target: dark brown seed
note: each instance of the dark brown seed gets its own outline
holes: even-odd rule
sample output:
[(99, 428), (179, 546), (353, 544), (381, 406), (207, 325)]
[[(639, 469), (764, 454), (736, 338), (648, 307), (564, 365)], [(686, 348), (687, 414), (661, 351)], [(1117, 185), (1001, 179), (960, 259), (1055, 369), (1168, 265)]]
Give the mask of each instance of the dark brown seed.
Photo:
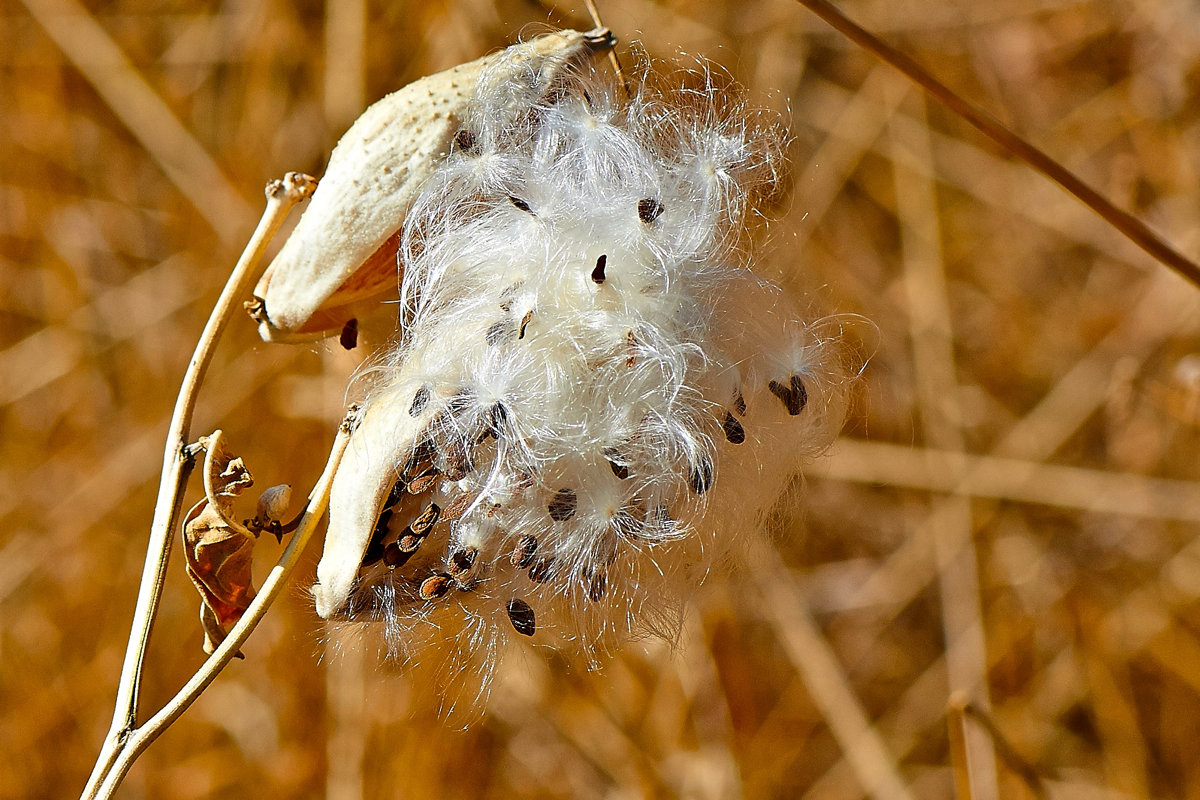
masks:
[(345, 323), (339, 337), (339, 344), (346, 350), (352, 350), (356, 347), (358, 339), (358, 322), (356, 318), (352, 318)]
[(713, 466), (710, 460), (702, 456), (693, 469), (689, 479), (689, 484), (692, 490), (697, 494), (703, 494), (709, 490), (712, 486), (714, 481)]
[(422, 385), (415, 393), (409, 409), (410, 416), (415, 417), (419, 416), (425, 408), (430, 398), (431, 392), (429, 385)]
[(423, 472), (408, 482), (407, 490), (410, 494), (417, 495), (422, 494), (429, 490), (440, 476), (440, 473), (434, 467), (430, 466)]
[(464, 128), (456, 132), (453, 141), (453, 150), (470, 154), (474, 150), (475, 144), (475, 139), (473, 134), (468, 130)]
[(456, 578), (460, 578), (470, 571), (475, 564), (478, 554), (477, 548), (471, 547), (466, 547), (451, 554), (449, 561), (449, 573)]
[(547, 581), (551, 578), (553, 569), (554, 559), (551, 557), (539, 559), (531, 565), (528, 572), (530, 579), (536, 582), (542, 583)]
[(502, 508), (502, 504), (496, 503), (490, 506), (485, 516), (488, 518), (494, 518), (495, 514)]
[(790, 380), (792, 393), (797, 399), (799, 408), (798, 412), (791, 412), (793, 415), (797, 414), (806, 407), (808, 400), (808, 395), (806, 387), (803, 381), (799, 375), (793, 375)]
[(536, 630), (535, 613), (528, 603), (523, 600), (514, 598), (507, 603), (507, 612), (514, 629), (519, 633), (526, 636), (533, 636)]
[(384, 548), (382, 542), (383, 538), (387, 535), (388, 529), (393, 513), (390, 508), (382, 511), (378, 518), (362, 560), (362, 566), (369, 566), (376, 563), (384, 557)]
[(524, 338), (526, 332), (526, 328), (530, 321), (533, 315), (533, 310), (528, 310), (519, 324), (518, 337), (519, 340)]
[(384, 564), (390, 569), (395, 569), (404, 565), (411, 557), (416, 548), (412, 551), (405, 551), (401, 549), (397, 543), (391, 543), (384, 548), (383, 559)]
[(520, 539), (510, 557), (510, 563), (515, 566), (522, 569), (528, 568), (532, 563), (538, 544), (537, 540), (533, 535), (525, 534)]
[(604, 457), (609, 464), (612, 471), (615, 476), (622, 480), (628, 479), (630, 473), (628, 466), (621, 454), (614, 448), (605, 448), (603, 452)]
[(491, 325), (485, 333), (485, 341), (490, 346), (496, 346), (502, 341), (508, 329), (508, 323), (505, 321), (500, 321)]
[(400, 550), (405, 553), (410, 554), (416, 551), (424, 541), (425, 537), (416, 535), (412, 533), (411, 528), (406, 528), (397, 541), (397, 545)]
[(588, 597), (594, 602), (598, 602), (603, 598), (606, 588), (606, 577), (603, 570), (596, 569), (592, 574), (587, 587)]
[(597, 284), (603, 284), (606, 278), (605, 273), (607, 258), (606, 254), (601, 254), (597, 260), (596, 265), (591, 274), (591, 279)]
[(449, 591), (451, 580), (450, 576), (441, 574), (437, 574), (427, 578), (420, 584), (419, 593), (421, 599), (428, 600), (442, 597)]
[(473, 499), (471, 495), (464, 492), (457, 495), (446, 508), (442, 509), (440, 516), (441, 520), (446, 522), (458, 520), (463, 515)]
[(448, 480), (455, 481), (461, 480), (474, 470), (474, 464), (463, 442), (458, 442), (445, 453), (445, 462), (444, 475)]
[(663, 204), (652, 198), (642, 198), (638, 204), (638, 215), (641, 221), (648, 224), (654, 222), (662, 213), (664, 209)]
[(743, 426), (730, 412), (726, 412), (722, 425), (725, 437), (730, 443), (737, 444), (742, 444), (745, 440), (745, 431)]
[(527, 213), (534, 214), (527, 202), (514, 196), (509, 196), (509, 199), (515, 207)]
[(747, 406), (744, 397), (739, 388), (736, 392), (733, 404), (734, 409), (739, 416), (745, 416), (747, 410)]
[(789, 414), (795, 416), (802, 412), (808, 401), (807, 391), (800, 376), (794, 374), (790, 379), (788, 387), (774, 380), (769, 382), (768, 387), (771, 392), (783, 402)]
[(425, 536), (438, 520), (441, 511), (438, 505), (434, 503), (430, 503), (428, 507), (413, 521), (409, 527), (412, 533), (418, 536)]
[(637, 358), (637, 347), (638, 343), (633, 330), (629, 330), (626, 335), (626, 341), (629, 352), (624, 363), (626, 367), (632, 367), (636, 364)]
[(549, 514), (553, 520), (560, 522), (569, 520), (575, 514), (577, 506), (577, 497), (575, 491), (568, 488), (564, 488), (557, 491), (548, 505)]
[(393, 485), (384, 503), (384, 508), (391, 509), (398, 505), (404, 496), (406, 487), (404, 481), (397, 480)]
[(430, 462), (436, 453), (436, 447), (430, 438), (424, 437), (416, 446), (409, 456), (401, 473), (400, 478), (407, 482), (428, 470)]

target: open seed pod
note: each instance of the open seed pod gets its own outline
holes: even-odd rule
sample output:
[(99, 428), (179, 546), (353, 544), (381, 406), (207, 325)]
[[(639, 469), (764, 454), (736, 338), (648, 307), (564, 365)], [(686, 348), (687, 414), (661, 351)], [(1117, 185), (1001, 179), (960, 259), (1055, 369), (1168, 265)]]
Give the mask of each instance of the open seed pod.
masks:
[(665, 82), (649, 74), (626, 91), (607, 72), (583, 64), (514, 115), (512, 99), (525, 85), (480, 83), (462, 121), (475, 146), (452, 150), (430, 176), (405, 219), (402, 236), (404, 314), (396, 341), (367, 371), (363, 414), (331, 484), (328, 529), (313, 591), (318, 615), (350, 626), (375, 621), (391, 658), (420, 661), (432, 653), (446, 654), (450, 691), (467, 706), (486, 692), (490, 662), (513, 642), (560, 646), (596, 662), (625, 638), (650, 633), (675, 638), (683, 602), (721, 561), (734, 558), (740, 542), (771, 527), (770, 513), (809, 459), (829, 446), (845, 415), (847, 383), (836, 321), (807, 321), (797, 301), (750, 269), (749, 229), (776, 187), (784, 135), (773, 119), (747, 108), (706, 69)]
[(250, 310), (265, 341), (282, 341), (318, 338), (342, 330), (361, 312), (398, 293), (397, 254), (403, 220), (429, 175), (452, 149), (469, 150), (472, 146), (470, 133), (460, 133), (467, 104), (481, 82), (515, 88), (508, 111), (515, 115), (551, 88), (563, 73), (592, 54), (612, 48), (616, 40), (606, 28), (583, 33), (568, 29), (538, 37), (494, 54), (419, 80), (373, 104), (349, 129), (332, 152), (328, 167), (299, 223), (258, 284)]

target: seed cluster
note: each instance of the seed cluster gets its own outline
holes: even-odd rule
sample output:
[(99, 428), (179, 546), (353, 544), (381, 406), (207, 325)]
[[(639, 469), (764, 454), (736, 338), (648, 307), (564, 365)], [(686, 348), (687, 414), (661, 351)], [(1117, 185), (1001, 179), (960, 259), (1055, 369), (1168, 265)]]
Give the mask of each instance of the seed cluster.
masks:
[(540, 641), (571, 642), (596, 656), (622, 637), (645, 629), (669, 635), (681, 600), (742, 536), (754, 533), (807, 458), (824, 450), (841, 424), (846, 405), (840, 365), (821, 324), (806, 323), (789, 296), (745, 267), (744, 233), (763, 198), (775, 190), (782, 134), (737, 104), (706, 70), (687, 77), (701, 89), (653, 90), (647, 74), (630, 100), (606, 77), (584, 66), (540, 97), (484, 80), (462, 129), (404, 223), (401, 327), (395, 349), (371, 372), (366, 411), (333, 487), (330, 533), (314, 590), (322, 616), (383, 619), (387, 641), (402, 653), (431, 636), (458, 639), (457, 651), (493, 656), (511, 632)]

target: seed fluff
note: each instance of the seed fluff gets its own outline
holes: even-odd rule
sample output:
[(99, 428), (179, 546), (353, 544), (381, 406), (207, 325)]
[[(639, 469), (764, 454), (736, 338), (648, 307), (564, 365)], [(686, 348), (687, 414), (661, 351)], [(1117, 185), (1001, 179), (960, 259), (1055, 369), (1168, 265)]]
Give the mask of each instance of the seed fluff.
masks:
[(333, 620), (380, 623), (391, 656), (412, 660), (440, 647), (460, 681), (476, 675), (475, 698), (485, 692), (496, 657), (516, 640), (576, 649), (595, 662), (622, 640), (648, 632), (674, 639), (682, 603), (716, 563), (748, 535), (762, 535), (768, 513), (809, 459), (828, 447), (844, 419), (847, 382), (833, 322), (807, 322), (789, 295), (750, 270), (750, 229), (759, 226), (765, 205), (779, 190), (784, 133), (763, 114), (748, 109), (707, 67), (661, 79), (645, 69), (628, 100), (613, 79), (586, 64), (573, 68), (540, 95), (521, 83), (481, 80), (459, 135), (403, 223), (400, 325), (394, 347), (365, 372), (366, 408), (332, 489), (330, 526), (314, 592), (319, 614)]

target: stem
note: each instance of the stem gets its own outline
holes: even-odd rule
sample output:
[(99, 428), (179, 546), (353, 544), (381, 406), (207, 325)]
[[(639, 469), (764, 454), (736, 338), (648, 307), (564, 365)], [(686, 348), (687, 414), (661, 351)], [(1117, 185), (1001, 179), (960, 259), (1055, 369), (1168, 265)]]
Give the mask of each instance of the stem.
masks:
[(316, 180), (300, 173), (288, 173), (282, 181), (272, 181), (266, 188), (267, 205), (258, 225), (229, 278), (208, 320), (183, 378), (167, 436), (162, 474), (133, 621), (116, 696), (113, 719), (95, 768), (81, 797), (94, 798), (99, 783), (112, 767), (133, 730), (136, 720), (141, 676), (150, 635), (161, 594), (171, 545), (181, 506), (183, 488), (192, 465), (192, 456), (185, 452), (198, 393), (218, 340), (237, 306), (236, 300), (248, 292), (267, 245), (293, 206), (310, 195), (315, 188)]
[(894, 67), (989, 138), (1070, 192), (1141, 249), (1195, 285), (1200, 287), (1200, 265), (1186, 257), (1137, 218), (1118, 207), (1053, 158), (1009, 129), (989, 113), (973, 105), (944, 84), (909, 56), (887, 44), (849, 19), (827, 0), (796, 0), (848, 38)]
[(138, 756), (190, 706), (233, 658), (259, 623), (270, 606), (282, 591), (301, 554), (325, 512), (333, 479), (348, 442), (358, 408), (352, 407), (341, 427), (330, 454), (325, 469), (309, 496), (309, 503), (294, 535), (248, 608), (214, 652), (177, 694), (141, 727), (131, 730), (105, 772), (102, 783), (92, 796), (97, 800), (109, 800)]

